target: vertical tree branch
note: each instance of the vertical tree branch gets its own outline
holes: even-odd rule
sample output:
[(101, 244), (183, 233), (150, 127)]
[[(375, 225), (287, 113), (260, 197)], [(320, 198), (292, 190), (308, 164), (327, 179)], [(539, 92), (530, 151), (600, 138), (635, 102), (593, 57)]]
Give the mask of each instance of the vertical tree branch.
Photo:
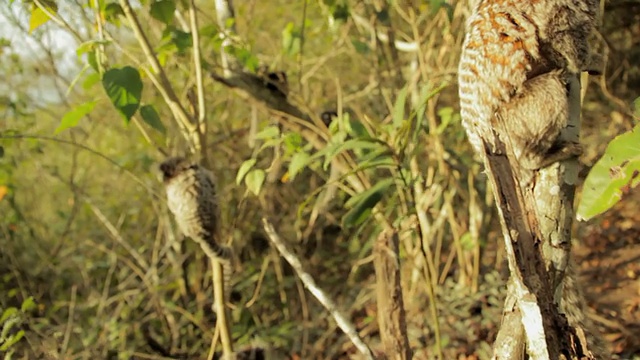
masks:
[[(526, 197), (525, 201), (530, 202), (535, 211), (543, 241), (543, 254), (554, 290), (554, 296), (556, 303), (560, 303), (562, 289), (561, 284), (569, 262), (571, 245), (571, 229), (574, 217), (573, 206), (578, 167), (577, 158), (571, 158), (538, 171), (535, 178), (533, 189), (523, 189)], [(577, 75), (570, 78), (569, 89), (569, 114), (568, 125), (560, 135), (561, 140), (575, 143), (579, 143), (580, 115), (580, 82)]]
[[(533, 358), (557, 358), (562, 353), (574, 360), (589, 354), (584, 334), (585, 330), (580, 327), (584, 321), (569, 321), (572, 329), (567, 331), (566, 322), (560, 315), (559, 306), (562, 302), (565, 273), (570, 271), (571, 228), (573, 220), (573, 202), (577, 177), (577, 158), (571, 158), (542, 169), (532, 172), (532, 180), (522, 184), (511, 169), (511, 165), (505, 155), (487, 154), (486, 164), (494, 192), (503, 230), (511, 274), (508, 298), (505, 304), (505, 320), (494, 345), (494, 359), (521, 359), (520, 351), (525, 337), (529, 355)], [(569, 78), (569, 123), (560, 136), (561, 140), (575, 143), (579, 142), (580, 116), (580, 82), (577, 74)], [(540, 347), (532, 336), (539, 337), (539, 333), (530, 319), (537, 317), (537, 313), (542, 314), (543, 334), (546, 339), (546, 353), (539, 352)], [(505, 143), (498, 141), (498, 152), (503, 154), (512, 153)], [(521, 333), (515, 325), (519, 318), (525, 331)], [(569, 284), (574, 282), (575, 273), (569, 273)], [(573, 312), (580, 312), (584, 309), (569, 309)], [(566, 290), (574, 292), (579, 290), (572, 288)], [(526, 306), (528, 300), (535, 300)], [(582, 294), (569, 294), (574, 297)], [(533, 311), (527, 314), (526, 309)]]
[(227, 47), (231, 46), (232, 40), (231, 36), (236, 33), (234, 8), (233, 7), (232, 0), (215, 0), (215, 4), (218, 26), (220, 30), (220, 35), (223, 40), (221, 46), (221, 58), (223, 70), (223, 76), (227, 78), (231, 76), (233, 71), (238, 69), (239, 65), (235, 59), (227, 52)]
[(104, 43), (105, 36), (104, 31), (104, 26), (102, 16), (100, 10), (99, 0), (93, 0), (92, 5), (95, 10), (95, 18), (97, 27), (97, 31), (98, 39), (102, 42), (98, 45), (96, 55), (96, 60), (98, 71), (101, 75), (105, 71), (104, 67), (106, 60), (106, 55)]
[(202, 162), (207, 168), (208, 164), (208, 159), (206, 145), (207, 124), (206, 119), (206, 106), (204, 96), (204, 84), (202, 70), (199, 33), (197, 15), (197, 9), (195, 5), (195, 0), (191, 0), (189, 10), (190, 25), (193, 43), (192, 47), (194, 67), (196, 79), (197, 102), (198, 106), (197, 118), (195, 119), (198, 129), (198, 134), (200, 137), (200, 142), (201, 146), (200, 153), (202, 158)]
[[(487, 150), (485, 154), (485, 167), (493, 190), (502, 229), (511, 277), (510, 295), (515, 304), (514, 308), (504, 310), (506, 314), (518, 309), (525, 331), (528, 355), (533, 359), (559, 359), (560, 348), (558, 340), (553, 309), (553, 298), (548, 285), (546, 269), (537, 245), (539, 240), (535, 238), (523, 200), (520, 187), (507, 154), (506, 145), (495, 135), (496, 152)], [(500, 332), (511, 330), (506, 328), (501, 328)]]
[(223, 352), (224, 359), (229, 360), (233, 359), (233, 350), (232, 339), (230, 329), (230, 322), (227, 316), (227, 310), (225, 304), (226, 294), (225, 296), (224, 275), (224, 266), (218, 259), (210, 258), (212, 269), (214, 292), (214, 303), (217, 309), (216, 315), (217, 317), (216, 324), (216, 328), (219, 329)]
[(379, 235), (374, 244), (374, 253), (375, 257), (374, 264), (376, 276), (376, 281), (378, 314), (378, 322), (386, 357), (394, 359), (411, 359), (412, 355), (406, 329), (406, 317), (400, 280), (400, 264), (398, 256), (399, 248), (397, 232), (393, 230), (383, 230)]
[[(585, 313), (586, 308), (583, 294), (577, 283), (577, 274), (574, 262), (571, 258), (572, 227), (574, 218), (574, 204), (575, 188), (578, 177), (578, 158), (571, 158), (537, 171), (533, 189), (524, 189), (526, 196), (525, 200), (536, 213), (543, 242), (543, 256), (552, 284), (555, 305), (560, 307), (560, 312), (565, 313), (571, 330), (565, 347), (576, 349), (576, 358), (584, 355), (593, 357), (594, 353), (604, 357), (608, 352), (594, 325)], [(567, 142), (579, 143), (579, 134), (581, 126), (581, 101), (582, 95), (580, 75), (576, 73), (569, 78), (569, 117), (567, 126), (560, 135), (560, 139)]]

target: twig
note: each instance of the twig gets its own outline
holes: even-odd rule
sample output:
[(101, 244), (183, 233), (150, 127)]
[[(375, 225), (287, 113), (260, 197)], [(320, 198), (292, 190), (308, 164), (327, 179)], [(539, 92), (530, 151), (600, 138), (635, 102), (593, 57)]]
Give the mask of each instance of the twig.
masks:
[(302, 90), (302, 81), (301, 83), (302, 75), (302, 71), (299, 71), (302, 69), (302, 65), (304, 57), (304, 46), (306, 42), (305, 31), (307, 21), (308, 1), (304, 0), (300, 29), (300, 48), (298, 58), (298, 71), (299, 69), (298, 78), (298, 85), (300, 90)]
[(254, 293), (247, 303), (245, 304), (245, 308), (250, 308), (255, 303), (258, 298), (266, 273), (267, 268), (270, 262), (270, 257), (265, 257), (261, 266), (260, 274), (255, 288)]
[(97, 32), (98, 38), (100, 42), (97, 48), (96, 57), (97, 57), (96, 61), (98, 69), (98, 74), (102, 75), (104, 71), (104, 67), (106, 60), (106, 55), (104, 43), (105, 39), (105, 35), (102, 14), (99, 10), (100, 8), (99, 0), (93, 0), (92, 5), (95, 10), (95, 19), (97, 26)]
[(211, 341), (210, 350), (208, 355), (207, 360), (213, 360), (215, 353), (215, 349), (220, 333), (220, 327), (216, 325)]
[(197, 16), (197, 9), (195, 5), (195, 0), (191, 0), (189, 8), (189, 15), (191, 30), (193, 41), (192, 50), (193, 48), (193, 60), (195, 70), (198, 108), (197, 116), (195, 120), (199, 131), (197, 135), (202, 136), (200, 153), (202, 157), (202, 161), (206, 167), (209, 165), (207, 159), (206, 142), (204, 138), (207, 132), (206, 109), (204, 94), (204, 87), (202, 71), (200, 44)]
[(300, 261), (297, 256), (292, 253), (287, 247), (276, 232), (273, 226), (267, 218), (262, 218), (263, 227), (268, 237), (280, 253), (294, 269), (305, 286), (330, 313), (333, 317), (337, 324), (350, 339), (355, 346), (366, 358), (371, 360), (375, 359), (372, 350), (366, 345), (357, 332), (354, 324), (347, 319), (338, 309), (335, 303), (323, 290), (318, 287), (313, 278), (309, 273), (305, 272)]
[[(439, 187), (433, 185), (430, 193), (426, 193), (422, 182), (416, 180), (413, 188), (415, 199), (415, 207), (418, 220), (421, 241), (419, 246), (425, 262), (424, 268), (427, 290), (432, 300), (429, 303), (434, 329), (434, 333), (436, 342), (436, 350), (439, 357), (442, 358), (442, 354), (440, 326), (440, 321), (438, 317), (437, 301), (435, 301), (435, 286), (437, 285), (438, 277), (434, 259), (436, 259), (431, 250), (431, 245), (427, 242), (430, 237), (430, 226), (425, 209), (431, 208), (434, 196), (434, 191), (440, 193)], [(414, 177), (418, 178), (420, 171), (416, 156), (413, 156), (410, 161), (410, 167)]]
[(216, 316), (217, 314), (216, 329), (220, 329), (220, 335), (223, 351), (223, 356), (225, 360), (229, 360), (233, 359), (233, 349), (229, 323), (227, 316), (227, 310), (225, 304), (225, 297), (224, 274), (223, 264), (218, 259), (210, 259), (212, 268), (214, 295), (214, 302), (217, 308)]
[[(389, 36), (385, 34), (376, 31), (374, 28), (367, 20), (360, 16), (352, 13), (352, 17), (357, 24), (363, 27), (372, 34), (375, 34), (380, 41), (385, 43), (389, 43)], [(394, 44), (397, 49), (404, 52), (416, 52), (420, 49), (420, 45), (417, 41), (411, 42), (407, 42), (399, 40), (395, 40)]]
[(75, 313), (76, 300), (77, 292), (77, 285), (73, 285), (71, 291), (71, 297), (69, 307), (69, 312), (68, 319), (63, 340), (61, 347), (60, 353), (61, 357), (65, 357), (73, 327), (73, 320)]
[(98, 207), (94, 205), (92, 201), (89, 198), (85, 197), (83, 199), (87, 204), (98, 219), (105, 227), (108, 231), (113, 239), (127, 251), (137, 262), (143, 269), (148, 269), (149, 265), (145, 259), (126, 241), (122, 237), (119, 232), (111, 222), (107, 218)]

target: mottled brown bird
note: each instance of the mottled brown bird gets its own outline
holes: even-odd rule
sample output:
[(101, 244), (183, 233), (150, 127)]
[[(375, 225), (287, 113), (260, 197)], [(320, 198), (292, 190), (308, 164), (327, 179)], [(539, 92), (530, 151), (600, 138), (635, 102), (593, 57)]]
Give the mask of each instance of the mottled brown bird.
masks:
[[(561, 130), (567, 125), (569, 110), (567, 76), (592, 69), (593, 55), (589, 47), (588, 38), (595, 28), (600, 5), (598, 0), (479, 0), (468, 20), (459, 66), (458, 77), (462, 123), (475, 152), (481, 155), (494, 151), (494, 130), (502, 142), (511, 144), (515, 158), (510, 161), (522, 176), (579, 152), (577, 144), (564, 143), (559, 137)], [(610, 358), (607, 348), (591, 320), (586, 315), (585, 299), (578, 285), (574, 265), (569, 265), (563, 281), (561, 308), (571, 326), (585, 329), (589, 348), (598, 359)]]
[[(467, 21), (466, 35), (462, 50), (458, 76), (462, 123), (476, 152), (484, 152), (483, 140), (493, 148), (493, 130), (497, 132), (503, 142), (511, 141), (517, 161), (515, 165), (535, 170), (549, 164), (547, 157), (552, 156), (551, 152), (565, 149), (557, 142), (560, 131), (567, 123), (568, 104), (564, 73), (576, 74), (591, 67), (592, 56), (587, 39), (595, 27), (599, 4), (598, 0), (480, 0)], [(499, 112), (510, 109), (509, 118)], [(501, 119), (504, 123), (504, 129), (496, 125)], [(548, 90), (552, 92), (554, 96), (547, 95)]]
[(221, 244), (219, 232), (219, 208), (217, 200), (214, 175), (208, 170), (182, 157), (174, 157), (166, 160), (160, 166), (166, 191), (168, 207), (173, 214), (182, 233), (197, 242), (203, 251), (210, 259), (221, 261), (224, 267), (225, 296), (227, 300), (230, 294), (231, 256), (231, 249)]

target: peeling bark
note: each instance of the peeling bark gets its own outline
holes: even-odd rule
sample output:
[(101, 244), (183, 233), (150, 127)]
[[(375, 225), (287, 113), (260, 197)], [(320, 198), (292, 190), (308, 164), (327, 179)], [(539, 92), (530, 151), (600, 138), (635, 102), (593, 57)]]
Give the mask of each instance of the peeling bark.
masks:
[(377, 299), (377, 312), (379, 328), (387, 359), (411, 359), (412, 355), (406, 329), (406, 316), (404, 307), (400, 277), (400, 266), (398, 256), (399, 239), (395, 231), (383, 230), (378, 237), (374, 246)]

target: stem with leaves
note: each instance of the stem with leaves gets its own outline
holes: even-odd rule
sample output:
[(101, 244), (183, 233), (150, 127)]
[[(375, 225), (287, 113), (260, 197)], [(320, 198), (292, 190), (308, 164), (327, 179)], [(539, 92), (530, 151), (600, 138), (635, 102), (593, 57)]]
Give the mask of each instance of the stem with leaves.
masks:
[(181, 129), (185, 138), (192, 147), (192, 152), (200, 157), (202, 148), (201, 139), (202, 136), (197, 125), (186, 111), (180, 102), (164, 70), (160, 64), (152, 48), (148, 39), (143, 31), (139, 21), (132, 9), (128, 0), (120, 0), (120, 4), (132, 30), (147, 59), (153, 71), (146, 71), (171, 110)]

